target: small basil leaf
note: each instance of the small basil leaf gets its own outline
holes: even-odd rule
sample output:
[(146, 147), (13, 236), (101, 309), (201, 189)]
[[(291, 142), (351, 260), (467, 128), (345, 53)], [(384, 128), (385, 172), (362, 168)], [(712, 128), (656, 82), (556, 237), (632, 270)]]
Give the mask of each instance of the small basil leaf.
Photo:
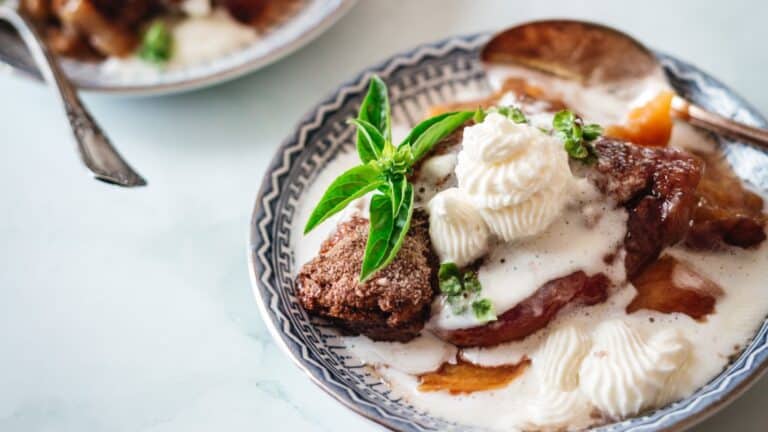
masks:
[(463, 315), (467, 308), (467, 299), (462, 295), (457, 295), (455, 296), (447, 296), (447, 303), (451, 306), (451, 310), (454, 315)]
[(165, 63), (170, 60), (173, 53), (173, 37), (171, 32), (165, 23), (161, 21), (154, 21), (143, 35), (137, 55), (143, 60), (153, 63), (160, 64)]
[(368, 163), (370, 164), (356, 166), (345, 172), (335, 179), (326, 191), (313, 211), (308, 220), (304, 230), (305, 235), (321, 223), (344, 208), (353, 200), (360, 197), (386, 183), (380, 169), (376, 163)]
[(412, 149), (415, 161), (418, 161), (432, 149), (434, 145), (463, 125), (468, 120), (473, 117), (474, 113), (470, 111), (465, 111), (453, 114), (442, 119), (431, 126), (419, 136), (412, 145)]
[(458, 112), (448, 112), (427, 119), (417, 124), (406, 137), (398, 147), (401, 148), (406, 145), (411, 145), (428, 129), (433, 125), (452, 115), (456, 114)]
[(452, 277), (460, 278), (461, 274), (457, 266), (452, 262), (447, 262), (442, 264), (441, 263), (438, 273), (438, 279), (442, 280)]
[(492, 302), (486, 298), (473, 301), (471, 305), (473, 313), (478, 320), (482, 322), (494, 321), (497, 320), (494, 310)]
[(372, 197), (370, 204), (370, 220), (369, 233), (363, 258), (360, 279), (362, 281), (366, 279), (381, 267), (380, 264), (386, 259), (388, 250), (389, 242), (394, 226), (394, 217), (391, 206), (391, 201), (389, 197), (385, 195), (377, 194)]
[(405, 237), (410, 227), (413, 210), (413, 203), (414, 197), (412, 184), (408, 183), (400, 210), (395, 218), (393, 231), (389, 239), (389, 245), (386, 259), (378, 267), (383, 268), (390, 264), (395, 258), (401, 247)]
[(381, 133), (374, 125), (367, 121), (358, 119), (349, 119), (348, 123), (355, 125), (358, 129), (356, 146), (360, 157), (364, 164), (371, 161), (380, 159), (384, 150), (386, 141), (384, 137)]
[(502, 115), (516, 123), (520, 124), (527, 123), (527, 119), (524, 114), (519, 108), (510, 106), (504, 106), (496, 108), (497, 112)]
[(563, 110), (555, 114), (553, 121), (553, 125), (554, 129), (561, 132), (565, 132), (569, 131), (573, 126), (575, 122), (575, 117), (574, 113), (568, 110)]
[(570, 139), (565, 140), (565, 149), (570, 156), (575, 159), (582, 159), (586, 158), (589, 154), (587, 148), (577, 141)]
[(598, 138), (603, 133), (603, 129), (600, 125), (596, 124), (589, 124), (584, 126), (583, 127), (583, 136), (584, 140), (588, 141), (592, 141)]
[(481, 291), (482, 287), (480, 282), (476, 273), (471, 271), (469, 271), (464, 274), (463, 278), (463, 282), (464, 288), (467, 292), (473, 293), (477, 293)]
[(461, 295), (463, 290), (461, 282), (457, 276), (451, 276), (440, 280), (439, 286), (441, 293), (447, 296), (454, 296)]
[(393, 209), (393, 215), (399, 213), (402, 207), (404, 196), (405, 196), (408, 184), (407, 180), (403, 176), (399, 176), (395, 179), (390, 178), (390, 188), (392, 196)]
[(476, 123), (482, 123), (487, 115), (485, 111), (480, 107), (478, 107), (474, 113), (473, 116), (473, 121)]
[(376, 128), (387, 141), (391, 141), (391, 119), (387, 85), (377, 76), (375, 75), (370, 79), (368, 91), (361, 105), (357, 120), (363, 120), (368, 122), (375, 126)]

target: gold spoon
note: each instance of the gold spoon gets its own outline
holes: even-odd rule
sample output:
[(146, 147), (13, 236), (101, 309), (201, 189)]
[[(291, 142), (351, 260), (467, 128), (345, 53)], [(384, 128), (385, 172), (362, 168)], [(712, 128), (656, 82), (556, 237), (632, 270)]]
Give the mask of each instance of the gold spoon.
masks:
[(26, 13), (20, 9), (16, 0), (4, 1), (0, 0), (0, 19), (9, 23), (16, 29), (29, 50), (44, 78), (57, 92), (64, 108), (76, 141), (79, 153), (84, 164), (93, 174), (96, 179), (123, 187), (134, 187), (146, 185), (146, 181), (126, 162), (112, 145), (109, 139), (90, 114), (78, 96), (74, 87), (61, 69), (56, 58), (45, 45), (41, 36)]
[[(522, 24), (496, 34), (481, 50), (481, 61), (485, 67), (509, 65), (521, 66), (554, 75), (562, 79), (579, 81), (586, 86), (637, 81), (655, 75), (664, 77), (661, 64), (655, 55), (641, 43), (630, 36), (613, 28), (593, 23), (571, 20), (546, 20)], [(768, 130), (749, 126), (708, 111), (688, 101), (679, 95), (674, 95), (672, 103), (673, 114), (678, 118), (709, 131), (737, 139), (749, 141), (768, 149)]]

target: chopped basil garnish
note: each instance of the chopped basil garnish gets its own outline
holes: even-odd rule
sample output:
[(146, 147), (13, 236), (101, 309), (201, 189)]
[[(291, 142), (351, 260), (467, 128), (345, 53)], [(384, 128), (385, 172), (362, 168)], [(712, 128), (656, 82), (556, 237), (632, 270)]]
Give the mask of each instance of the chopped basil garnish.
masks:
[(496, 108), (496, 112), (506, 117), (516, 123), (520, 124), (527, 123), (527, 119), (524, 114), (519, 108), (506, 106)]
[(603, 132), (602, 127), (596, 124), (592, 124), (584, 125), (581, 119), (577, 117), (574, 113), (568, 110), (564, 110), (557, 113), (554, 117), (553, 122), (553, 126), (555, 133), (564, 143), (564, 147), (570, 157), (588, 163), (594, 162), (596, 155), (591, 142), (598, 138)]
[(463, 280), (463, 285), (467, 291), (472, 293), (476, 293), (480, 292), (482, 288), (476, 273), (474, 272), (465, 272)]
[(173, 43), (172, 35), (166, 24), (161, 21), (153, 22), (143, 35), (140, 47), (137, 55), (142, 59), (149, 62), (159, 64), (165, 63), (170, 60), (172, 55)]
[(490, 113), (496, 112), (513, 121), (514, 123), (521, 124), (527, 123), (527, 119), (524, 113), (519, 108), (510, 106), (502, 106), (498, 107), (494, 107), (484, 111), (481, 107), (477, 108), (472, 117), (475, 123), (481, 123), (486, 117)]
[(450, 262), (441, 264), (438, 274), (439, 284), (441, 293), (446, 296), (446, 301), (451, 307), (452, 314), (459, 315), (465, 313), (470, 306), (477, 320), (483, 322), (492, 321), (496, 319), (491, 302), (488, 298), (479, 299), (477, 298), (482, 288), (476, 273), (472, 271), (461, 272), (455, 264)]
[(477, 319), (482, 322), (493, 321), (497, 319), (493, 307), (492, 302), (486, 298), (473, 301), (471, 306), (474, 314)]
[[(358, 154), (363, 164), (346, 171), (332, 183), (312, 212), (305, 226), (304, 233), (308, 233), (318, 225), (343, 209), (352, 201), (370, 192), (374, 193), (370, 205), (370, 222), (369, 233), (361, 269), (360, 281), (364, 281), (379, 270), (387, 266), (396, 256), (410, 227), (414, 197), (413, 186), (407, 179), (415, 163), (427, 154), (437, 143), (460, 127), (474, 115), (472, 111), (450, 112), (433, 117), (417, 124), (399, 146), (393, 145), (391, 130), (391, 112), (386, 84), (375, 75), (370, 81), (368, 91), (363, 101), (357, 118), (349, 120), (357, 129), (356, 143)], [(461, 291), (462, 287), (460, 274), (457, 269), (454, 289)]]

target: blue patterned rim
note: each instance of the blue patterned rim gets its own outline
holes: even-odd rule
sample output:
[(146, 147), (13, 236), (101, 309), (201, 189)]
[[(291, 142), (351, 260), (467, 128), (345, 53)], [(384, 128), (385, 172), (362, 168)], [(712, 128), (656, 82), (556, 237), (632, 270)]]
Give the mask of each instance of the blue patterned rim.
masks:
[[(386, 80), (390, 87), (394, 122), (414, 123), (427, 107), (447, 100), (462, 90), (483, 89), (487, 86), (483, 72), (477, 60), (478, 50), (488, 38), (487, 33), (443, 40), (395, 56), (363, 72), (340, 88), (306, 115), (279, 148), (265, 175), (253, 212), (248, 255), (254, 293), (265, 321), (277, 342), (301, 369), (320, 387), (352, 410), (388, 428), (400, 431), (477, 430), (430, 416), (393, 395), (379, 379), (345, 351), (333, 329), (307, 316), (296, 300), (293, 278), (294, 259), (290, 244), (294, 212), (306, 187), (327, 164), (340, 153), (352, 149), (352, 131), (344, 121), (357, 110), (371, 74), (376, 73)], [(768, 368), (768, 319), (745, 349), (724, 371), (690, 397), (639, 417), (595, 428), (599, 431), (677, 431), (689, 427), (715, 412), (744, 391)], [(695, 67), (664, 54), (658, 54), (671, 83), (680, 94), (708, 109), (749, 124), (766, 127), (768, 123), (753, 107), (721, 83)], [(739, 175), (763, 190), (768, 190), (768, 154), (746, 145), (719, 139), (729, 161)]]

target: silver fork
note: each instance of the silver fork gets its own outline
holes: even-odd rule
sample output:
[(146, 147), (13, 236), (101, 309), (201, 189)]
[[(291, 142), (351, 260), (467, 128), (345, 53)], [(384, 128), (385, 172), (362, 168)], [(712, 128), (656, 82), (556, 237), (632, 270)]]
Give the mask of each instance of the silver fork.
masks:
[(57, 60), (47, 47), (30, 19), (18, 6), (18, 0), (0, 2), (0, 19), (10, 23), (18, 32), (30, 52), (45, 80), (56, 89), (72, 129), (82, 161), (98, 180), (125, 187), (143, 186), (147, 184), (144, 178), (134, 171), (115, 149), (107, 137), (80, 100), (75, 89), (60, 67)]

